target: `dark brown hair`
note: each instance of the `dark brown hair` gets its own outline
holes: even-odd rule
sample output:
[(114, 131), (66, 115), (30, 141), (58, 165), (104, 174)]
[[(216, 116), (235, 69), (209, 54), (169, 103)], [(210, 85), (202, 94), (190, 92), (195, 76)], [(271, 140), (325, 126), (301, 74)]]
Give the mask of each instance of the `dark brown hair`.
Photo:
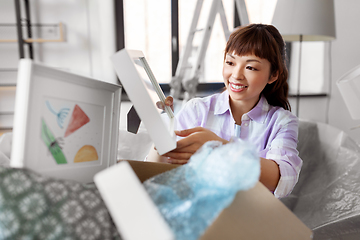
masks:
[(234, 53), (239, 56), (243, 56), (249, 54), (253, 54), (260, 58), (266, 59), (271, 63), (270, 76), (276, 75), (278, 71), (278, 79), (271, 84), (267, 84), (262, 93), (265, 97), (270, 105), (279, 106), (287, 110), (291, 110), (291, 108), (288, 99), (288, 85), (287, 81), (288, 75), (288, 71), (286, 65), (286, 61), (285, 42), (277, 29), (273, 25), (257, 24), (252, 24), (237, 28), (230, 36), (226, 45), (224, 59), (228, 53)]

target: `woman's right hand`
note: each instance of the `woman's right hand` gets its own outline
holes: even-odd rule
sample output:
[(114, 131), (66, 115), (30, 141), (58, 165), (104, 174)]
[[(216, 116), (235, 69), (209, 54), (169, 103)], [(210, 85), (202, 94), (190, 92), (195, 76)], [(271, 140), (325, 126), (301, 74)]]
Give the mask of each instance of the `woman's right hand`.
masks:
[(168, 96), (167, 98), (166, 96), (165, 102), (164, 100), (165, 104), (165, 105), (164, 106), (164, 103), (161, 101), (156, 102), (156, 106), (160, 109), (165, 110), (165, 106), (166, 105), (167, 106), (169, 106), (172, 110), (173, 111), (174, 111), (174, 107), (173, 98), (172, 96)]
[(209, 141), (219, 141), (224, 144), (228, 143), (228, 141), (219, 137), (212, 131), (202, 127), (194, 127), (196, 128), (187, 129), (179, 131), (175, 131), (176, 135), (182, 137), (182, 139), (178, 140), (176, 149), (173, 150), (164, 154), (163, 156), (168, 158), (167, 161), (168, 163), (179, 164), (185, 164), (198, 149), (202, 147), (202, 145)]

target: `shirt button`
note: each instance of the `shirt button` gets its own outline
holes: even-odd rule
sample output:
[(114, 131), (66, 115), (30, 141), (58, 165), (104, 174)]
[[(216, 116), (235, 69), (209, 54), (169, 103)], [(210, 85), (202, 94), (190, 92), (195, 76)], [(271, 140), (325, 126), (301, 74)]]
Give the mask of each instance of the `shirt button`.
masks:
[(248, 123), (246, 123), (243, 125), (247, 127), (248, 125)]

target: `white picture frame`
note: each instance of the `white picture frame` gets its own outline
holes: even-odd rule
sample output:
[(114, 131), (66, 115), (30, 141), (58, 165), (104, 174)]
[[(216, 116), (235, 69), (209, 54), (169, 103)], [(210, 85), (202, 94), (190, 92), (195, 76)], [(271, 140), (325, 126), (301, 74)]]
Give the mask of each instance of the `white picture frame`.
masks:
[(116, 163), (118, 140), (121, 94), (122, 86), (59, 70), (35, 63), (30, 59), (21, 59), (19, 65), (15, 105), (13, 137), (10, 166), (18, 168), (28, 168), (36, 172), (49, 176), (62, 179), (74, 180), (83, 183), (91, 183), (96, 173)]
[(126, 49), (122, 49), (116, 53), (111, 57), (114, 68), (117, 75), (128, 96), (140, 118), (143, 122), (157, 150), (160, 155), (164, 154), (176, 148), (176, 135), (174, 131), (176, 128), (176, 119), (170, 107), (166, 106), (164, 113), (156, 106), (156, 102), (160, 101), (164, 102), (165, 96), (149, 66), (142, 51)]

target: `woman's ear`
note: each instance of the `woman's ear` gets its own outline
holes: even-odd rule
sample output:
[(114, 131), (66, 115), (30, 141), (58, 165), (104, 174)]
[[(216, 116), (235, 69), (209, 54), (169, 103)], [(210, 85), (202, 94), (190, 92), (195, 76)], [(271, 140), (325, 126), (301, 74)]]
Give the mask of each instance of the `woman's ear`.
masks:
[(269, 81), (268, 79), (268, 84), (271, 84), (277, 80), (279, 75), (279, 71), (277, 71), (271, 75), (270, 76)]

